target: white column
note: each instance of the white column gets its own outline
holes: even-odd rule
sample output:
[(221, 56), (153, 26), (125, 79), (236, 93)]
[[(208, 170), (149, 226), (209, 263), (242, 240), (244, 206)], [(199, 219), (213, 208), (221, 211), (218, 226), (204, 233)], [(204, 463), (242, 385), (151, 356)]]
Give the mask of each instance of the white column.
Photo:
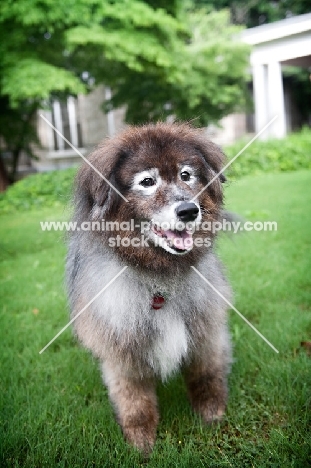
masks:
[[(41, 143), (44, 148), (49, 150), (50, 151), (54, 151), (54, 131), (42, 118), (38, 117), (38, 131), (39, 139)], [(48, 121), (52, 123), (52, 112), (49, 110), (41, 110), (40, 112)]]
[(72, 144), (73, 145), (77, 147), (78, 145), (78, 136), (77, 121), (75, 104), (75, 100), (71, 95), (67, 100), (67, 105), (69, 122), (70, 132), (70, 140)]
[[(109, 111), (107, 114), (108, 133), (109, 136), (113, 136), (115, 133), (115, 126), (114, 115), (113, 111)], [(107, 100), (111, 99), (112, 94), (111, 93), (111, 88), (107, 87), (105, 89), (105, 99)]]
[[(55, 124), (56, 129), (62, 134), (63, 134), (63, 128), (61, 111), (60, 102), (58, 101), (54, 101), (53, 104), (53, 109)], [(58, 150), (63, 150), (64, 148), (64, 141), (62, 137), (57, 133), (55, 131), (56, 135), (56, 139), (58, 147)]]
[[(266, 65), (262, 64), (255, 64), (252, 69), (253, 73), (253, 83), (255, 115), (255, 128), (256, 134), (267, 124), (269, 120), (268, 107), (268, 97), (267, 74), (267, 69)], [(269, 134), (269, 129), (261, 134), (259, 138), (263, 140), (268, 138)]]
[(284, 93), (282, 75), (281, 64), (278, 62), (270, 62), (268, 65), (268, 98), (269, 120), (278, 115), (277, 119), (273, 123), (270, 128), (270, 135), (277, 138), (283, 138), (286, 134), (286, 121), (285, 114)]

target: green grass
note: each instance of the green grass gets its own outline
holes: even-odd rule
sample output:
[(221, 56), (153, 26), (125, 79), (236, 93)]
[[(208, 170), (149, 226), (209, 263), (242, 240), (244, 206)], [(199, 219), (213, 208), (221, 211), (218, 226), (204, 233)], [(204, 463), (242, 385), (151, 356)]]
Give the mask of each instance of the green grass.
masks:
[(68, 329), (41, 356), (37, 353), (69, 320), (63, 284), (65, 247), (62, 233), (40, 231), (39, 220), (65, 219), (67, 215), (61, 207), (2, 216), (1, 221), (1, 349), (2, 363), (0, 395), (1, 403), (1, 467), (78, 467), (238, 467), (311, 467), (310, 420), (311, 359), (300, 346), (301, 340), (311, 341), (311, 280), (310, 269), (311, 231), (309, 209), (311, 205), (311, 171), (299, 171), (294, 173), (272, 174), (245, 178), (229, 186), (226, 192), (228, 207), (251, 220), (274, 220), (278, 222), (278, 232), (251, 232), (230, 237), (223, 235), (219, 242), (219, 249), (235, 292), (235, 305), (273, 344), (281, 352), (277, 355), (234, 312), (230, 311), (230, 326), (233, 338), (235, 360), (230, 378), (230, 398), (227, 412), (222, 424), (211, 427), (204, 427), (190, 409), (181, 377), (177, 376), (166, 385), (159, 385), (158, 391), (161, 417), (155, 449), (148, 462), (123, 441), (103, 386), (97, 364), (88, 353), (78, 346)]

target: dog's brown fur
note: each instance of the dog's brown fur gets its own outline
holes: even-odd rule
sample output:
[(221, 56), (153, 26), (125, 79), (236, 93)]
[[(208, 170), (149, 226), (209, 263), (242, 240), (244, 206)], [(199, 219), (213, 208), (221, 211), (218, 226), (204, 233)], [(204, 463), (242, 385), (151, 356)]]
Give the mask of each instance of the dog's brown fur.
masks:
[[(230, 342), (226, 324), (226, 303), (189, 267), (194, 266), (225, 296), (230, 298), (230, 290), (223, 275), (221, 266), (212, 248), (195, 247), (184, 256), (176, 255), (152, 244), (147, 247), (109, 247), (109, 232), (79, 232), (72, 233), (67, 262), (68, 289), (73, 318), (126, 264), (129, 268), (73, 322), (75, 331), (81, 342), (101, 361), (105, 383), (125, 437), (134, 446), (146, 453), (150, 451), (155, 441), (157, 424), (159, 418), (155, 390), (156, 377), (165, 378), (179, 367), (183, 370), (192, 406), (206, 422), (218, 420), (225, 410), (227, 395), (226, 377), (231, 361)], [(78, 173), (74, 218), (79, 223), (99, 220), (120, 221), (149, 219), (166, 207), (192, 199), (222, 167), (224, 157), (218, 147), (206, 139), (202, 131), (193, 129), (187, 124), (159, 124), (140, 127), (130, 127), (118, 136), (100, 144), (88, 159), (127, 199), (127, 203), (88, 165), (84, 164)], [(221, 182), (218, 177), (198, 198), (202, 220), (215, 221), (219, 219), (222, 202)], [(149, 168), (157, 168), (161, 176), (161, 186), (150, 196), (133, 190), (133, 180), (136, 175)], [(195, 187), (184, 183), (178, 177), (180, 165), (185, 163), (194, 168), (196, 174)], [(151, 297), (159, 290), (166, 293), (167, 298), (162, 310), (153, 310), (150, 306)], [(137, 230), (118, 232), (122, 239), (139, 237), (141, 233)], [(194, 234), (194, 239), (207, 234), (199, 229)], [(171, 328), (172, 336), (167, 335)]]

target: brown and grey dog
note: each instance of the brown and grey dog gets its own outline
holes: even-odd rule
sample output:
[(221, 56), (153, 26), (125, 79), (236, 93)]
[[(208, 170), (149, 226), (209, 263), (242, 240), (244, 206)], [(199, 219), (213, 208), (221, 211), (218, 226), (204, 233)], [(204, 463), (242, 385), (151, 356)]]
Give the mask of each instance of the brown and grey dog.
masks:
[[(86, 222), (93, 223), (95, 230), (80, 229), (71, 234), (67, 264), (67, 282), (73, 318), (127, 265), (127, 269), (98, 296), (74, 322), (74, 330), (80, 341), (100, 360), (104, 379), (125, 438), (142, 452), (148, 452), (154, 444), (159, 416), (155, 388), (156, 378), (164, 380), (180, 368), (184, 374), (190, 400), (194, 409), (207, 423), (220, 419), (225, 410), (227, 395), (227, 380), (231, 359), (230, 341), (226, 321), (226, 303), (190, 266), (195, 267), (222, 295), (230, 300), (231, 292), (222, 271), (222, 267), (213, 250), (213, 234), (202, 229), (203, 223), (217, 221), (221, 217), (223, 176), (216, 178), (199, 197), (194, 198), (222, 168), (224, 157), (219, 148), (205, 137), (204, 133), (185, 124), (169, 124), (160, 123), (137, 127), (129, 127), (117, 137), (102, 142), (88, 158), (91, 163), (127, 200), (123, 198), (87, 164), (82, 165), (76, 180), (75, 207), (74, 219), (81, 227)], [(104, 220), (111, 228), (96, 230)]]

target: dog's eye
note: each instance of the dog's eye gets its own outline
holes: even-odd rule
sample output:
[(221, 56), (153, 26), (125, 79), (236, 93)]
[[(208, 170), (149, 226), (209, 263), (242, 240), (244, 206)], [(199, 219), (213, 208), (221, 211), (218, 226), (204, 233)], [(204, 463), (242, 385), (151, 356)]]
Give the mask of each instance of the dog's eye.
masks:
[(144, 187), (150, 187), (154, 185), (155, 185), (155, 180), (153, 178), (149, 177), (144, 179), (139, 183)]
[(190, 176), (191, 177), (189, 172), (185, 171), (184, 171), (179, 175), (181, 176), (181, 180), (186, 182), (190, 180)]

